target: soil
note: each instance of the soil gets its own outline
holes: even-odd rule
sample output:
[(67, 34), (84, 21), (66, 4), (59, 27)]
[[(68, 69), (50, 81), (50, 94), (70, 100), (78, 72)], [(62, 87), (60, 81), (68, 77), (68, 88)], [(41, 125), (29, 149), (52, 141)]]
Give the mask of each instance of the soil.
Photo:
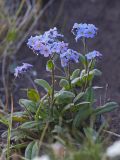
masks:
[[(74, 37), (71, 33), (71, 28), (75, 22), (80, 23), (91, 23), (96, 25), (99, 29), (98, 35), (93, 39), (88, 42), (89, 51), (96, 50), (100, 51), (103, 55), (102, 59), (98, 62), (98, 67), (103, 73), (101, 77), (95, 81), (96, 85), (102, 86), (106, 89), (102, 89), (100, 93), (103, 100), (112, 100), (118, 102), (120, 105), (120, 70), (119, 72), (120, 64), (120, 25), (120, 0), (55, 0), (52, 6), (49, 7), (40, 20), (34, 32), (30, 34), (35, 34), (36, 30), (42, 32), (50, 28), (55, 26), (59, 28), (66, 38), (65, 40), (70, 42), (70, 47), (79, 51), (82, 51), (81, 42), (75, 42)], [(47, 74), (45, 71), (45, 61), (43, 57), (37, 58), (36, 59), (32, 52), (28, 49), (25, 42), (17, 55), (17, 61), (26, 61), (34, 65), (37, 70), (38, 74), (37, 78), (46, 78)], [(111, 125), (112, 130), (120, 134), (120, 108), (119, 108), (111, 114), (110, 118), (112, 122)], [(24, 87), (32, 85), (25, 79), (21, 79), (16, 82), (20, 84), (18, 88), (15, 93), (15, 102), (23, 93), (19, 92), (20, 87)]]

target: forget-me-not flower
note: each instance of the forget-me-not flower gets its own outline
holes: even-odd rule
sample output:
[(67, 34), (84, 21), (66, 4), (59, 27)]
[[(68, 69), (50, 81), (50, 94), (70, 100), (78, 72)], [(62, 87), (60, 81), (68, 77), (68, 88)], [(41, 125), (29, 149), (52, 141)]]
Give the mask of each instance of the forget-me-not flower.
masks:
[(17, 77), (20, 75), (18, 74), (23, 74), (24, 73), (32, 67), (32, 65), (27, 63), (23, 63), (23, 65), (21, 66), (19, 66), (15, 68), (14, 76)]
[(87, 60), (89, 60), (99, 57), (103, 56), (102, 55), (99, 51), (93, 50), (95, 51), (90, 52), (84, 56), (88, 57), (87, 58)]
[(60, 53), (58, 54), (65, 52), (68, 48), (68, 44), (62, 41), (62, 42), (58, 39), (64, 36), (60, 34), (59, 34), (56, 27), (53, 27), (55, 28), (48, 30), (50, 31), (46, 31), (43, 35), (37, 36), (32, 37), (32, 36), (29, 38), (27, 44), (29, 47), (30, 48), (37, 54), (40, 54), (44, 56), (44, 57), (48, 57), (49, 56), (53, 53)]
[(87, 38), (93, 38), (97, 33), (98, 28), (94, 27), (96, 26), (92, 24), (80, 23), (81, 24), (75, 23), (72, 29), (72, 33), (77, 37), (75, 38), (77, 42), (78, 39), (84, 38), (82, 37)]
[(67, 51), (68, 47), (68, 43), (65, 43), (63, 40), (62, 42), (58, 41), (60, 42), (55, 42), (52, 44), (51, 45), (51, 51), (54, 53), (61, 54)]
[(78, 52), (75, 51), (71, 49), (68, 49), (67, 51), (62, 54), (60, 54), (61, 63), (62, 67), (66, 67), (67, 66), (69, 62), (73, 62), (78, 63), (79, 61), (79, 57), (80, 57)]

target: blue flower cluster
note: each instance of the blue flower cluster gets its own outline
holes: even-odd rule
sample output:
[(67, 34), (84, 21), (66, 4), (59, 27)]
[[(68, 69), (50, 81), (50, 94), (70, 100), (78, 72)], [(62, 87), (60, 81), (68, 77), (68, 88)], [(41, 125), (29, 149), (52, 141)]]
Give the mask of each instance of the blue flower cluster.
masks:
[(35, 53), (43, 55), (44, 57), (48, 57), (55, 53), (59, 54), (61, 59), (61, 63), (62, 67), (66, 67), (69, 61), (76, 62), (77, 64), (79, 57), (79, 53), (77, 53), (77, 52), (70, 49), (68, 49), (68, 43), (63, 42), (65, 41), (61, 41), (58, 39), (64, 36), (60, 34), (59, 34), (56, 27), (52, 29), (51, 28), (48, 32), (47, 30), (43, 35), (33, 37), (31, 36), (28, 40), (27, 44)]
[(68, 49), (67, 51), (60, 55), (61, 61), (61, 63), (62, 67), (66, 67), (67, 66), (69, 62), (73, 62), (78, 63), (79, 61), (79, 57), (80, 57), (78, 52), (75, 51), (71, 49)]
[(84, 56), (88, 57), (87, 58), (87, 60), (91, 60), (98, 57), (101, 57), (102, 55), (99, 51), (93, 50), (95, 51), (90, 52)]
[(62, 42), (58, 41), (60, 42), (55, 42), (52, 44), (51, 45), (51, 52), (54, 53), (61, 54), (67, 51), (68, 47), (68, 43), (63, 42), (62, 40)]
[(21, 66), (16, 67), (15, 70), (14, 76), (17, 77), (20, 75), (18, 74), (23, 74), (24, 73), (29, 69), (33, 66), (32, 65), (27, 63), (23, 63), (23, 65)]
[(33, 37), (31, 36), (28, 40), (27, 44), (35, 53), (43, 55), (44, 57), (48, 57), (54, 53), (58, 53), (58, 54), (62, 53), (66, 51), (68, 47), (68, 43), (63, 42), (62, 40), (62, 42), (58, 39), (64, 36), (60, 34), (59, 34), (56, 27), (52, 29), (51, 28), (48, 32), (47, 30), (43, 35)]
[(95, 25), (91, 24), (82, 23), (84, 24), (80, 23), (81, 24), (75, 23), (73, 27), (72, 32), (76, 37), (77, 38), (75, 38), (77, 42), (79, 38), (80, 39), (84, 37), (85, 38), (93, 38), (97, 33), (98, 28), (95, 27)]
[[(27, 44), (29, 48), (33, 50), (36, 54), (40, 54), (44, 56), (45, 57), (53, 57), (53, 54), (58, 54), (61, 60), (61, 63), (62, 67), (66, 67), (70, 61), (71, 62), (77, 63), (79, 62), (80, 54), (77, 52), (73, 50), (68, 48), (68, 43), (66, 43), (63, 41), (61, 41), (61, 38), (65, 37), (63, 35), (58, 33), (58, 31), (56, 27), (54, 27), (54, 28), (47, 31), (43, 34), (38, 36), (31, 36), (28, 40)], [(73, 27), (72, 32), (76, 37), (76, 42), (78, 39), (87, 38), (93, 38), (97, 33), (98, 28), (94, 27), (96, 26), (92, 24), (80, 23), (81, 24), (75, 23)], [(19, 73), (23, 73), (27, 71), (28, 68), (32, 67), (32, 65), (25, 63), (23, 63), (23, 65), (16, 68), (15, 71), (15, 77), (17, 77)], [(89, 60), (94, 59), (94, 58), (103, 56), (99, 52), (94, 50), (95, 51), (89, 52), (89, 53), (85, 55), (88, 61)]]

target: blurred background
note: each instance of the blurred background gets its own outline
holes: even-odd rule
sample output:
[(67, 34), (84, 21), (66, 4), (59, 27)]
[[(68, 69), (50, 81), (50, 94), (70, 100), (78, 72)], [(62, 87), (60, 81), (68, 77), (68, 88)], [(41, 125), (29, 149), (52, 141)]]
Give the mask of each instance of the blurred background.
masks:
[[(120, 70), (119, 72), (120, 64), (120, 0), (0, 0), (0, 107), (4, 108), (9, 106), (9, 101), (11, 93), (13, 94), (16, 109), (18, 105), (18, 99), (24, 95), (24, 91), (21, 91), (20, 88), (31, 87), (32, 85), (32, 81), (36, 76), (40, 78), (40, 77), (45, 78), (49, 80), (45, 71), (45, 61), (46, 61), (43, 57), (39, 57), (35, 56), (32, 52), (26, 45), (27, 40), (30, 36), (42, 33), (50, 28), (56, 26), (65, 36), (65, 41), (68, 41), (70, 43), (70, 47), (76, 50), (81, 52), (81, 42), (76, 43), (73, 36), (71, 32), (72, 27), (75, 22), (80, 23), (92, 23), (99, 28), (99, 32), (95, 39), (89, 41), (88, 45), (90, 51), (95, 50), (93, 49), (100, 51), (103, 55), (102, 59), (99, 61), (98, 65), (99, 69), (103, 72), (102, 77), (96, 80), (95, 83), (100, 86), (104, 86), (104, 89), (101, 89), (100, 98), (104, 99), (105, 96), (107, 100), (112, 100), (116, 101), (120, 104)], [(22, 62), (26, 62), (34, 65), (34, 70), (32, 75), (27, 75), (27, 78), (23, 77), (16, 80), (14, 78), (14, 69), (17, 65), (21, 65)], [(111, 126), (113, 130), (120, 133), (120, 122), (120, 109), (114, 112), (110, 118), (112, 122)]]

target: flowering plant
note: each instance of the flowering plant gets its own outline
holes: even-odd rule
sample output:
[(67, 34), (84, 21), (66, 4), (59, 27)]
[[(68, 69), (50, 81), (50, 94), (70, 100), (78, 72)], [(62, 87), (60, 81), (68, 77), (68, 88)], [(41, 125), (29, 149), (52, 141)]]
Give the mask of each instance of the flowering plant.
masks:
[[(35, 54), (43, 56), (48, 59), (46, 66), (47, 71), (51, 74), (51, 86), (47, 81), (43, 79), (35, 79), (35, 83), (39, 86), (44, 88), (45, 92), (44, 96), (41, 96), (37, 89), (28, 89), (27, 92), (28, 99), (20, 99), (19, 103), (21, 107), (23, 107), (25, 111), (14, 113), (11, 119), (15, 122), (19, 123), (18, 127), (12, 129), (11, 139), (14, 143), (18, 140), (22, 147), (26, 145), (25, 156), (26, 158), (31, 159), (36, 155), (38, 155), (43, 142), (51, 143), (57, 140), (61, 141), (65, 144), (74, 137), (74, 141), (78, 143), (79, 138), (79, 144), (82, 140), (82, 136), (80, 140), (79, 132), (85, 136), (84, 129), (90, 127), (96, 131), (98, 131), (95, 129), (100, 127), (96, 123), (98, 118), (103, 113), (111, 111), (117, 107), (117, 104), (114, 102), (108, 102), (102, 106), (95, 106), (96, 98), (95, 100), (94, 91), (100, 87), (93, 86), (93, 80), (95, 76), (100, 76), (102, 72), (96, 69), (96, 64), (97, 60), (101, 58), (102, 54), (96, 50), (89, 52), (86, 45), (86, 41), (88, 38), (92, 38), (96, 36), (98, 29), (92, 24), (79, 24), (75, 23), (73, 27), (72, 32), (75, 36), (76, 41), (81, 40), (83, 44), (83, 53), (80, 53), (69, 48), (67, 43), (63, 41), (63, 35), (58, 32), (57, 28), (53, 28), (41, 35), (32, 37), (32, 36), (28, 39), (27, 46), (32, 49)], [(16, 78), (25, 73), (32, 65), (25, 63), (23, 65), (16, 68), (15, 71), (15, 76)], [(71, 67), (77, 63), (78, 64), (76, 70)], [(61, 67), (57, 66), (58, 59), (61, 63)], [(57, 69), (61, 74), (57, 76)], [(99, 124), (101, 124), (103, 120), (99, 120)], [(59, 87), (54, 87), (59, 84)], [(4, 132), (3, 137), (6, 135)], [(13, 145), (12, 149), (15, 147)]]

